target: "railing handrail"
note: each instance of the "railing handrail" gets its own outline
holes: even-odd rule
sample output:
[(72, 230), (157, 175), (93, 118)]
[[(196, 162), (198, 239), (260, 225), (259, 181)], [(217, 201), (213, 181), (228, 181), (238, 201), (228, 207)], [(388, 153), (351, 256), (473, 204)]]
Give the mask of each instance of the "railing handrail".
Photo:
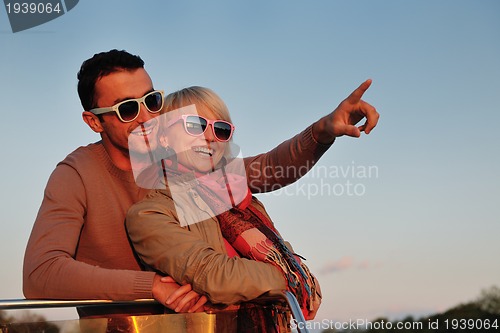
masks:
[(101, 300), (54, 300), (42, 299), (38, 300), (20, 299), (8, 299), (6, 300), (0, 300), (0, 310), (32, 309), (54, 308), (77, 307), (83, 306), (104, 305), (116, 306), (129, 305), (142, 305), (159, 304), (155, 299), (139, 299), (127, 301)]
[[(86, 306), (114, 306), (137, 305), (148, 305), (159, 304), (155, 299), (139, 299), (128, 301), (104, 300), (38, 300), (14, 299), (0, 300), (0, 310), (34, 309), (55, 308), (75, 307)], [(299, 325), (296, 326), (299, 333), (309, 333), (305, 323), (305, 319), (298, 303), (294, 295), (288, 291), (271, 291), (250, 302), (255, 303), (264, 303), (276, 301), (282, 301), (286, 302), (291, 312), (293, 317)]]

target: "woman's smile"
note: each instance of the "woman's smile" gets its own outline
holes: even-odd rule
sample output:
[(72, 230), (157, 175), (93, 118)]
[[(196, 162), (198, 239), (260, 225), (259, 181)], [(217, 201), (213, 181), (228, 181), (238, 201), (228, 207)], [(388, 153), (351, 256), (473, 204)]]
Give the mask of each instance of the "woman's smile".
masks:
[(211, 157), (214, 155), (215, 151), (214, 149), (207, 146), (194, 146), (190, 148), (195, 152), (199, 154), (203, 157), (207, 157), (207, 156)]

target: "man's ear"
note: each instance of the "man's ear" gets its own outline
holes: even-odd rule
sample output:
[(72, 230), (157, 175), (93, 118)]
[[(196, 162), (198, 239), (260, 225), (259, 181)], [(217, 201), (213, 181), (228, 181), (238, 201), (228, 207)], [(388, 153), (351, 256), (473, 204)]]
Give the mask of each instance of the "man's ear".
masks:
[(84, 121), (94, 132), (99, 133), (103, 132), (103, 128), (101, 122), (98, 117), (94, 114), (88, 111), (84, 111), (82, 114), (82, 117)]

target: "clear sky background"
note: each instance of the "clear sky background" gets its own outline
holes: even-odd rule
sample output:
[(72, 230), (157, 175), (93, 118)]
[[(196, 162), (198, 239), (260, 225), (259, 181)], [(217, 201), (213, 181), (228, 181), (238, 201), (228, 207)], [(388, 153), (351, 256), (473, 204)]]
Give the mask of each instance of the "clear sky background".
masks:
[(25, 247), (49, 176), (56, 164), (77, 147), (100, 139), (82, 121), (75, 76), (82, 62), (95, 53), (117, 48), (142, 56), (157, 88), (170, 92), (194, 84), (212, 88), (227, 102), (238, 130), (235, 138), (246, 156), (266, 151), (299, 132), (331, 110), (365, 79), (372, 78), (374, 83), (364, 97), (381, 113), (380, 124), (371, 134), (357, 139), (341, 137), (319, 162), (317, 170), (284, 191), (260, 196), (281, 232), (305, 258), (322, 285), (324, 300), (317, 319), (344, 320), (385, 316), (395, 319), (438, 312), (475, 298), (483, 288), (500, 284), (500, 218), (498, 212), (500, 192), (498, 127), (500, 123), (500, 1), (400, 1), (162, 1), (84, 0), (64, 16), (38, 27), (12, 34), (4, 7), (0, 11), (0, 99), (2, 104), (0, 219), (0, 298), (22, 298), (22, 263)]

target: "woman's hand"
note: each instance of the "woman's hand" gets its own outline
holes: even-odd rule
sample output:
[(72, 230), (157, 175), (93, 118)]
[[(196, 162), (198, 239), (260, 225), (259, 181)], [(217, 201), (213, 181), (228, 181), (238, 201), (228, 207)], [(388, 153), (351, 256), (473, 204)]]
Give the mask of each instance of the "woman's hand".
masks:
[(190, 284), (182, 285), (177, 284), (174, 279), (168, 276), (166, 277), (162, 277), (158, 275), (155, 275), (153, 286), (153, 297), (159, 302), (175, 312), (196, 312), (203, 311), (203, 306), (207, 301), (206, 296), (198, 294), (198, 293), (192, 290), (192, 286)]

